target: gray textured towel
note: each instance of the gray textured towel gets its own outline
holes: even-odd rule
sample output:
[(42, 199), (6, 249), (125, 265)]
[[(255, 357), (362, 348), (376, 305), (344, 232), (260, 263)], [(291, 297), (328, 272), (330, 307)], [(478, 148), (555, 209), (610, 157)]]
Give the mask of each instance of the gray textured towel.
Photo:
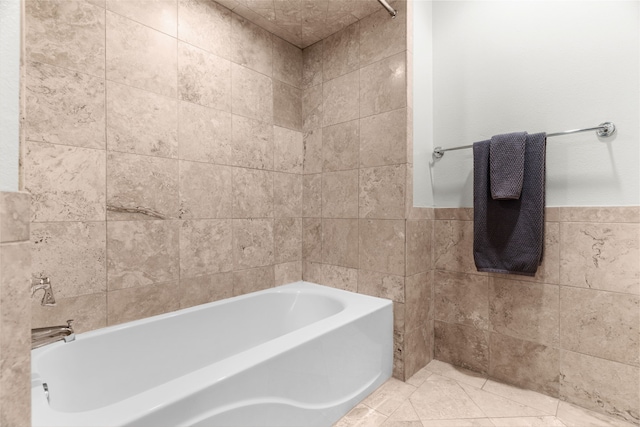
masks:
[(520, 198), (523, 181), (525, 153), (526, 132), (519, 132), (506, 134), (496, 135), (491, 138), (489, 159), (490, 165), (490, 179), (491, 195), (493, 199), (503, 200), (508, 199), (516, 199)]
[(474, 259), (478, 271), (507, 273), (534, 276), (538, 266), (542, 260), (544, 237), (545, 173), (545, 157), (546, 133), (527, 135), (523, 184), (520, 200), (495, 200), (491, 198), (489, 172), (489, 163), (490, 141), (477, 142), (473, 146), (474, 164)]

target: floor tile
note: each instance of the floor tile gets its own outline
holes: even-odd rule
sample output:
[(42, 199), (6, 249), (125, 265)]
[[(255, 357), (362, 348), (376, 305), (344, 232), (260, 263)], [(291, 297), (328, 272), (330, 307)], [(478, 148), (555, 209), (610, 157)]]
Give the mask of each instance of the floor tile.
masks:
[(476, 372), (462, 368), (453, 366), (453, 365), (434, 359), (426, 366), (426, 369), (437, 374), (453, 379), (462, 383), (465, 383), (476, 387), (481, 388), (486, 381), (486, 376)]
[(423, 420), (423, 427), (492, 427), (495, 425), (487, 418), (471, 418), (469, 419), (462, 419), (440, 420)]
[(409, 400), (405, 400), (402, 404), (385, 422), (381, 427), (423, 427), (423, 425), (415, 410), (413, 406)]
[(366, 398), (362, 403), (382, 414), (388, 416), (401, 406), (401, 404), (417, 389), (412, 385), (408, 384), (394, 378), (391, 378), (379, 388)]
[(433, 374), (433, 372), (429, 370), (425, 367), (426, 368), (423, 368), (417, 372), (410, 378), (405, 382), (409, 384), (410, 384), (416, 387), (419, 387), (427, 378)]
[(548, 415), (556, 415), (559, 399), (555, 398), (530, 390), (528, 390), (513, 386), (491, 380), (488, 380), (482, 388), (484, 390), (511, 400), (542, 411)]
[(411, 395), (410, 400), (421, 420), (467, 418), (481, 418), (486, 416), (456, 381), (440, 375), (435, 374), (431, 376)]
[(568, 427), (634, 427), (634, 425), (596, 412), (561, 401), (558, 408), (557, 417)]
[(387, 417), (363, 404), (360, 404), (355, 407), (346, 415), (335, 424), (334, 427), (377, 427), (382, 425), (385, 421)]
[(496, 427), (567, 427), (559, 419), (553, 416), (542, 416), (540, 417), (528, 417), (506, 418), (491, 418), (491, 420)]
[(529, 407), (489, 392), (461, 383), (460, 385), (475, 403), (484, 413), (487, 417), (533, 417), (546, 415), (542, 411)]

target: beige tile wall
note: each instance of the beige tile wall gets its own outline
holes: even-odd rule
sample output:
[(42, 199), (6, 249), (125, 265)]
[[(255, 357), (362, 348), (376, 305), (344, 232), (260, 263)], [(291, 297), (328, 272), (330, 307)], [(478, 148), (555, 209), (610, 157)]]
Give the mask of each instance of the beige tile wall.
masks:
[(79, 332), (140, 318), (298, 280), (302, 277), (303, 186), (302, 51), (210, 0), (164, 0), (144, 3), (118, 0), (26, 0), (25, 154), (23, 159), (26, 190), (31, 193), (31, 230), (33, 274), (51, 277), (58, 306), (43, 308), (35, 297), (32, 301), (33, 326), (53, 324), (73, 318)]
[[(31, 319), (29, 315), (29, 299), (31, 258), (29, 236), (29, 206), (30, 198), (27, 193), (0, 192), (0, 425), (5, 426), (27, 427), (31, 425), (30, 392), (30, 331)], [(41, 299), (42, 291), (35, 296)]]
[(395, 347), (394, 376), (401, 379), (408, 378), (432, 359), (433, 316), (430, 309), (432, 276), (431, 259), (432, 209), (412, 209), (412, 165), (409, 126), (411, 110), (407, 94), (411, 89), (407, 77), (407, 58), (411, 54), (407, 39), (407, 2), (397, 2), (398, 18), (394, 20), (382, 9), (303, 50), (302, 105), (304, 140), (302, 254), (304, 261), (304, 279), (393, 300), (395, 317)]
[(472, 209), (436, 209), (434, 227), (435, 358), (488, 374), (501, 381), (542, 392), (578, 405), (636, 423), (640, 423), (640, 359), (640, 208), (636, 207), (586, 208), (547, 208), (544, 261), (535, 277), (479, 273), (475, 270), (472, 251), (473, 237)]

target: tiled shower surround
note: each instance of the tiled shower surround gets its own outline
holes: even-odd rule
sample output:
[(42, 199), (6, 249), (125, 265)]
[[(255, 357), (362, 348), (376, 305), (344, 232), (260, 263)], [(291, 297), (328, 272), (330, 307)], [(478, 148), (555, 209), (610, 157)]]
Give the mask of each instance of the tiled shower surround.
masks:
[(638, 290), (640, 278), (637, 208), (549, 208), (545, 262), (536, 279), (475, 273), (471, 249), (471, 209), (413, 209), (410, 11), (404, 1), (393, 3), (400, 15), (393, 21), (383, 8), (302, 51), (209, 0), (163, 0), (141, 3), (123, 0), (26, 0), (23, 183), (31, 195), (32, 274), (50, 276), (58, 303), (56, 308), (41, 307), (37, 298), (32, 299), (32, 326), (56, 324), (74, 318), (79, 332), (162, 313), (305, 278), (318, 283), (394, 300), (395, 342), (394, 377), (405, 380), (434, 358), (480, 371), (502, 381), (537, 390), (626, 420), (638, 420)]

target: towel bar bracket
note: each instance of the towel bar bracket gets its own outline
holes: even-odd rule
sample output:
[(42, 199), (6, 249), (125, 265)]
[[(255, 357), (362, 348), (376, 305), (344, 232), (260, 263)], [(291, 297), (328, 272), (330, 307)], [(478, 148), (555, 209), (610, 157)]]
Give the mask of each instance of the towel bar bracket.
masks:
[[(608, 137), (612, 135), (616, 132), (616, 128), (614, 123), (610, 122), (604, 122), (599, 125), (595, 127), (586, 128), (570, 130), (561, 132), (547, 134), (547, 137), (559, 136), (595, 130), (597, 135), (600, 137)], [(451, 151), (463, 149), (472, 148), (474, 145), (466, 145), (450, 148), (443, 148), (440, 146), (434, 148), (433, 152), (433, 156), (437, 159), (441, 159), (446, 151)]]

